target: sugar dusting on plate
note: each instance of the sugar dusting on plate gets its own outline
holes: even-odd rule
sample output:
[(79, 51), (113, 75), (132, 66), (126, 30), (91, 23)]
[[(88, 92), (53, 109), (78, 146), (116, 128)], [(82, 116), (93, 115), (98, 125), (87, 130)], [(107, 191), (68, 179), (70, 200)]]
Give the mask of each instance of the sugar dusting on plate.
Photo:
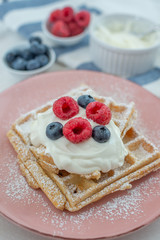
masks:
[[(24, 177), (20, 174), (18, 165), (16, 162), (16, 157), (14, 153), (9, 153), (7, 159), (4, 159), (4, 163), (1, 165), (0, 178), (0, 184), (3, 184), (2, 193), (7, 195), (7, 197), (11, 199), (13, 204), (17, 202), (21, 202), (24, 207), (29, 205), (33, 203), (37, 206), (34, 213), (44, 224), (50, 224), (54, 226), (53, 234), (59, 234), (56, 232), (56, 228), (66, 230), (68, 222), (72, 222), (72, 232), (75, 228), (80, 230), (85, 221), (89, 222), (87, 227), (88, 229), (93, 219), (98, 219), (99, 222), (105, 222), (109, 221), (114, 223), (114, 220), (121, 219), (126, 220), (131, 218), (135, 215), (140, 217), (143, 213), (144, 214), (141, 206), (143, 202), (147, 201), (150, 197), (150, 195), (155, 196), (160, 196), (160, 192), (155, 190), (159, 187), (160, 190), (160, 180), (159, 176), (153, 174), (145, 178), (143, 182), (141, 182), (130, 190), (127, 190), (122, 193), (116, 193), (116, 196), (112, 195), (112, 197), (107, 197), (101, 202), (100, 200), (98, 204), (92, 204), (86, 208), (82, 211), (75, 213), (57, 211), (41, 192), (40, 190), (35, 190), (29, 187)], [(2, 178), (3, 169), (8, 172), (8, 176)]]

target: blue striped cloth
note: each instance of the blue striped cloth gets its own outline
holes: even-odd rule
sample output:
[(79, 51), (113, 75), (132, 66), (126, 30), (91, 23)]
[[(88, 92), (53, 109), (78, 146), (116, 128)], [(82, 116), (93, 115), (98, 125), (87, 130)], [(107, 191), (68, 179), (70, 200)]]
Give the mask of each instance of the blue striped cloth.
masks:
[[(125, 4), (125, 8), (124, 12), (135, 14), (137, 14), (138, 9), (141, 8), (140, 3), (142, 1), (134, 0), (132, 5), (132, 1), (123, 0), (115, 1), (117, 0), (112, 0), (112, 4), (110, 1), (102, 0), (97, 1), (97, 0), (88, 1), (80, 0), (61, 0), (63, 1), (55, 0), (23, 0), (19, 1), (5, 2), (0, 5), (0, 20), (3, 21), (6, 26), (12, 30), (18, 32), (26, 38), (33, 34), (41, 34), (41, 23), (46, 17), (52, 9), (60, 7), (60, 8), (66, 5), (71, 5), (79, 9), (85, 9), (89, 11), (94, 15), (99, 15), (103, 13), (108, 13), (122, 11), (121, 7), (122, 3)], [(77, 69), (81, 69), (97, 71), (102, 71), (97, 68), (91, 60), (89, 56), (88, 48), (89, 40), (89, 36), (86, 36), (79, 44), (69, 47), (54, 47), (57, 57), (57, 61), (62, 63), (70, 67)], [(138, 84), (143, 86), (154, 93), (156, 95), (160, 97), (160, 69), (157, 65), (156, 67), (149, 71), (143, 74), (137, 76), (133, 76), (128, 79)], [(146, 15), (148, 6), (148, 11), (152, 12), (152, 18), (156, 17), (154, 11), (154, 6), (151, 10), (151, 0), (146, 0), (145, 5), (146, 3)], [(77, 58), (77, 53), (79, 57)], [(159, 90), (156, 89), (159, 88)]]

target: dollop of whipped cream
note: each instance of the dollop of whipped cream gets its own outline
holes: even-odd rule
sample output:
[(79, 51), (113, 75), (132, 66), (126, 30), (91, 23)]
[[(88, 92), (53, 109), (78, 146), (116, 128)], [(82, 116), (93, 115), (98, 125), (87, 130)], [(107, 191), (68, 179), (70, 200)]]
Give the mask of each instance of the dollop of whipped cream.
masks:
[[(116, 21), (114, 22), (113, 22), (111, 26), (106, 26), (108, 25), (103, 24), (97, 27), (97, 29), (95, 29), (95, 35), (104, 42), (112, 46), (121, 48), (134, 49), (148, 48), (154, 45), (157, 41), (158, 37), (158, 33), (153, 33), (149, 34), (142, 38), (138, 37), (138, 33), (137, 35), (131, 32), (134, 32), (134, 28), (132, 31), (133, 25), (132, 27), (133, 22), (126, 22), (123, 26), (123, 24)], [(144, 32), (142, 28), (140, 33), (142, 33)]]
[[(120, 132), (118, 128), (112, 120), (105, 126), (111, 131), (111, 136), (109, 140), (105, 143), (99, 143), (95, 141), (92, 137), (89, 139), (81, 143), (75, 144), (69, 141), (63, 136), (57, 140), (53, 140), (49, 139), (46, 135), (46, 128), (49, 123), (54, 122), (61, 122), (63, 125), (69, 120), (65, 121), (57, 118), (53, 112), (52, 107), (45, 112), (37, 114), (37, 119), (32, 122), (31, 129), (30, 139), (32, 144), (37, 147), (43, 144), (46, 148), (46, 153), (49, 153), (52, 157), (57, 167), (61, 170), (65, 170), (71, 173), (82, 174), (88, 174), (93, 172), (97, 170), (104, 172), (108, 172), (109, 170), (114, 169), (123, 165), (125, 156), (127, 155), (127, 151), (120, 137)], [(86, 118), (86, 110), (80, 107), (79, 113), (74, 117), (82, 117), (88, 120), (92, 126), (93, 129), (98, 124)]]

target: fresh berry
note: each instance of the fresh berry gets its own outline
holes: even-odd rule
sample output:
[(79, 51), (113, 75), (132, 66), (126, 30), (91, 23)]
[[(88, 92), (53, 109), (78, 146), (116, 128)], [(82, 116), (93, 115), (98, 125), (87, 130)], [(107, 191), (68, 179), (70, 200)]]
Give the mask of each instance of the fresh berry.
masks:
[(30, 51), (30, 49), (25, 49), (21, 51), (21, 54), (20, 54), (22, 58), (26, 60), (30, 60), (34, 58), (34, 56)]
[(81, 11), (75, 15), (75, 19), (77, 23), (79, 26), (84, 28), (88, 26), (90, 21), (90, 13), (88, 11), (82, 10), (84, 11)]
[(40, 67), (45, 66), (47, 63), (48, 65), (49, 60), (48, 56), (43, 54), (44, 55), (38, 55), (35, 59), (40, 63)]
[(45, 46), (45, 55), (49, 57), (50, 55), (50, 50), (48, 46), (47, 45), (43, 45)]
[(70, 30), (71, 34), (71, 36), (75, 36), (83, 32), (85, 30), (83, 28), (79, 26), (75, 20), (74, 19), (68, 23), (68, 26)]
[(101, 125), (94, 127), (92, 132), (92, 136), (94, 140), (100, 143), (104, 143), (108, 141), (110, 138), (111, 133), (110, 133), (109, 129), (105, 126)]
[(15, 50), (8, 52), (5, 58), (8, 64), (11, 64), (16, 58), (16, 57), (20, 56), (20, 51), (18, 50)]
[(61, 123), (57, 122), (53, 122), (49, 124), (48, 125), (46, 129), (46, 136), (51, 139), (54, 140), (56, 140), (62, 137), (63, 135), (63, 130), (62, 132), (63, 128), (63, 125)]
[(32, 51), (30, 52), (36, 55), (43, 54), (46, 52), (46, 46), (43, 44), (39, 44), (38, 42), (34, 41), (31, 43), (30, 51)]
[(52, 12), (51, 13), (49, 17), (49, 22), (53, 23), (56, 22), (56, 21), (61, 19), (61, 11), (62, 10), (58, 9)]
[(70, 36), (70, 32), (69, 28), (66, 23), (60, 20), (56, 22), (55, 22), (52, 27), (51, 29), (51, 33), (56, 36), (61, 37), (68, 37)]
[(74, 19), (68, 23), (68, 26), (70, 30), (71, 36), (73, 36), (79, 26), (77, 24)]
[(100, 102), (94, 101), (96, 102), (92, 102), (87, 105), (86, 110), (86, 114), (87, 118), (91, 119), (95, 122), (102, 125), (105, 125), (109, 123), (111, 119), (111, 111), (109, 107), (108, 107), (104, 104)]
[(11, 63), (11, 67), (16, 70), (25, 70), (26, 68), (26, 62), (23, 58), (19, 57), (18, 57)]
[(66, 7), (62, 9), (61, 13), (61, 17), (62, 21), (67, 22), (67, 23), (71, 21), (73, 19), (74, 13), (73, 9), (70, 7)]
[(31, 59), (33, 60), (29, 60), (27, 63), (26, 68), (28, 70), (32, 70), (37, 69), (41, 67), (40, 62), (35, 59)]
[(55, 115), (59, 118), (63, 120), (66, 120), (74, 116), (79, 113), (79, 108), (77, 103), (73, 98), (66, 96), (64, 97), (62, 97), (55, 101), (53, 105), (53, 111)]
[(78, 26), (77, 27), (74, 31), (73, 30), (71, 35), (74, 36), (81, 34), (84, 30), (82, 27)]
[(40, 45), (42, 42), (42, 41), (40, 37), (35, 36), (31, 36), (29, 39), (30, 44), (31, 43), (34, 42), (38, 42)]
[(63, 129), (63, 133), (66, 138), (73, 143), (79, 143), (84, 141), (88, 139), (92, 136), (92, 129), (91, 125), (88, 120), (84, 119), (80, 117), (78, 117), (70, 120), (64, 125)]
[(79, 97), (77, 101), (79, 105), (83, 108), (86, 108), (87, 106), (90, 102), (94, 102), (95, 100), (92, 96), (88, 95), (83, 95)]

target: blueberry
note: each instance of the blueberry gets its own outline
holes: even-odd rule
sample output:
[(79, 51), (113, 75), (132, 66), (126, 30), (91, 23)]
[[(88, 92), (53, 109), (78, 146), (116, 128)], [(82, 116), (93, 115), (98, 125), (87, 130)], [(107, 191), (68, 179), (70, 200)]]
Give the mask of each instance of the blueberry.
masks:
[(40, 64), (41, 67), (46, 65), (47, 63), (48, 65), (49, 60), (48, 56), (43, 54), (44, 55), (40, 55), (35, 58)]
[(19, 57), (18, 57), (11, 63), (11, 67), (16, 70), (26, 70), (26, 62), (23, 58)]
[(92, 136), (94, 140), (100, 143), (104, 143), (108, 141), (110, 138), (111, 133), (110, 133), (109, 129), (105, 126), (101, 125), (97, 125), (99, 126), (94, 127), (92, 131)]
[(94, 102), (95, 100), (92, 96), (88, 95), (83, 95), (78, 98), (78, 103), (82, 108), (86, 108), (87, 106), (90, 102)]
[(29, 60), (27, 63), (26, 68), (28, 70), (32, 70), (37, 69), (41, 67), (40, 63), (35, 59), (31, 59), (33, 60)]
[(46, 53), (46, 46), (43, 44), (39, 44), (39, 43), (34, 41), (34, 42), (31, 43), (31, 45), (30, 49), (31, 53), (36, 54), (34, 55), (38, 55)]
[(63, 135), (63, 130), (62, 132), (63, 126), (61, 123), (57, 122), (53, 122), (49, 124), (48, 125), (46, 129), (46, 133), (47, 137), (53, 140), (56, 140), (62, 137)]
[(29, 39), (30, 44), (31, 43), (35, 41), (35, 42), (42, 43), (42, 41), (40, 37), (35, 36), (31, 36)]
[(18, 50), (15, 50), (8, 52), (5, 58), (8, 64), (11, 64), (16, 58), (16, 57), (20, 56), (20, 51)]
[(49, 55), (49, 47), (44, 44), (43, 44), (45, 47), (45, 53), (48, 57)]
[(34, 58), (33, 52), (32, 54), (29, 48), (26, 49), (22, 50), (21, 53), (21, 57), (26, 60), (30, 60)]

